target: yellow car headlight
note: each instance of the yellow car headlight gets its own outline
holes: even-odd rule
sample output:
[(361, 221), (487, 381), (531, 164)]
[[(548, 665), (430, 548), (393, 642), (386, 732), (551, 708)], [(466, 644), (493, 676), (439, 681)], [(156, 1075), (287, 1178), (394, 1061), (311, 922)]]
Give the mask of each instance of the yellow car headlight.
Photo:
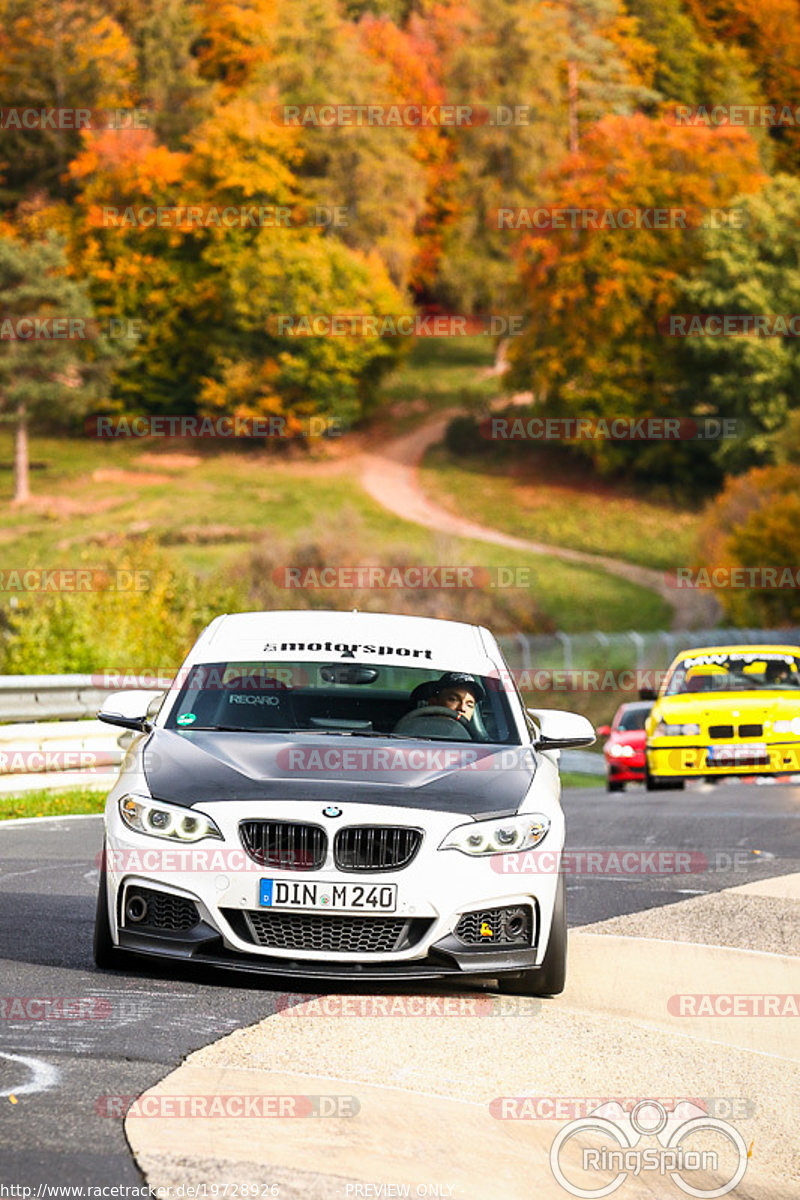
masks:
[(700, 732), (700, 728), (698, 724), (694, 723), (678, 724), (674, 723), (667, 723), (662, 720), (657, 724), (653, 734), (654, 737), (665, 736), (697, 736)]

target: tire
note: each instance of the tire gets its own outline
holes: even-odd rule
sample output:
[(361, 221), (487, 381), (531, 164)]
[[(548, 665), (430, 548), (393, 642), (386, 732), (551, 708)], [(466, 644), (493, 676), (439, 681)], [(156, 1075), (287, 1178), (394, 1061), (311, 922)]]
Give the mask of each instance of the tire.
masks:
[(564, 990), (566, 979), (567, 944), (566, 889), (564, 876), (560, 873), (557, 889), (551, 929), (542, 966), (524, 971), (514, 976), (499, 976), (500, 990), (508, 994), (533, 997), (558, 995)]
[(624, 792), (625, 788), (625, 781), (619, 781), (608, 778), (606, 782), (606, 788), (607, 792)]
[(648, 768), (645, 769), (645, 787), (648, 792), (662, 790), (662, 782), (652, 776)]
[(665, 777), (651, 777), (648, 772), (645, 777), (645, 786), (647, 791), (684, 790), (685, 786), (685, 780), (681, 778)]
[(93, 947), (93, 957), (96, 966), (101, 969), (110, 969), (119, 968), (124, 965), (126, 956), (114, 944), (111, 937), (108, 904), (105, 859), (106, 848), (104, 842), (103, 849), (103, 866), (101, 867), (96, 908)]

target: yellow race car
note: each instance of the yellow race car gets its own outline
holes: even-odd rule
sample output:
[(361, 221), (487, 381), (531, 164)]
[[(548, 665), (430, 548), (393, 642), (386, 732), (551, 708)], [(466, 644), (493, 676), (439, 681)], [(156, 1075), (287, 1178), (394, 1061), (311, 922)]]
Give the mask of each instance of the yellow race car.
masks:
[(646, 723), (646, 759), (645, 782), (648, 791), (682, 786), (687, 778), (729, 776), (791, 774), (800, 771), (800, 647), (788, 645), (733, 645), (686, 650), (676, 657), (664, 679), (656, 701)]

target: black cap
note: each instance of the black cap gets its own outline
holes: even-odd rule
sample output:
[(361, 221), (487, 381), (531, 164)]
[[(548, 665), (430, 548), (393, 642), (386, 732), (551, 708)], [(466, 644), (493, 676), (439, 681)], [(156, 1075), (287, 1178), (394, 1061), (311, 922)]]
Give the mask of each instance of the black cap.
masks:
[(430, 696), (434, 695), (449, 687), (457, 687), (470, 691), (478, 702), (485, 698), (485, 693), (482, 686), (473, 675), (460, 672), (448, 672), (441, 676), (439, 680), (431, 681), (427, 686)]

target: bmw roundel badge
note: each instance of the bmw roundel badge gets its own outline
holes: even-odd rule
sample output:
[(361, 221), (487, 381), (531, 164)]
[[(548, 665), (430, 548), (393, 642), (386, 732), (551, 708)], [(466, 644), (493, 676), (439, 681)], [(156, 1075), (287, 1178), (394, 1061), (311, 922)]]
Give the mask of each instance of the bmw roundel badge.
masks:
[(335, 818), (342, 815), (342, 810), (336, 806), (328, 805), (323, 811), (323, 815), (330, 818)]

